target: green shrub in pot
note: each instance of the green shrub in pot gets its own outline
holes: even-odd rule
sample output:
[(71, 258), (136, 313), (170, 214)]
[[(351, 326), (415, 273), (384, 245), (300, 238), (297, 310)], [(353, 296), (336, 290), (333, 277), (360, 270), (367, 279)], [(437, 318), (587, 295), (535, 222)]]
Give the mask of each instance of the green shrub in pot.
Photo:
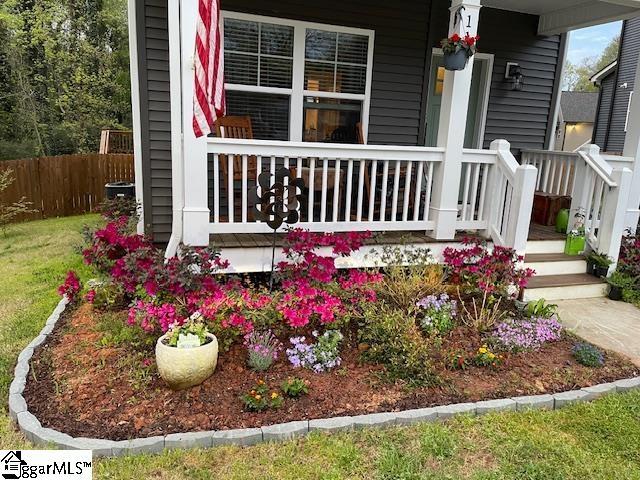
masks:
[(637, 282), (637, 278), (635, 278), (626, 274), (616, 270), (612, 274), (607, 280), (610, 287), (609, 295), (608, 295), (611, 300), (615, 300), (617, 301), (622, 300), (624, 290), (633, 288)]
[(608, 273), (609, 268), (613, 261), (605, 254), (600, 253), (593, 251), (586, 256), (587, 265), (587, 273), (594, 275), (598, 277), (606, 277)]

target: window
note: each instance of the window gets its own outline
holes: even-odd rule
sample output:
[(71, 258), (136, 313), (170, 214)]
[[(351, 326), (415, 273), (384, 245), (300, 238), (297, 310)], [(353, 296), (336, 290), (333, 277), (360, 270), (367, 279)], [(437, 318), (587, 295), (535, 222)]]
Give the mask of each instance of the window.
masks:
[(367, 131), (372, 61), (373, 31), (337, 27), (223, 11), (224, 24), (225, 74), (227, 97), (227, 114), (232, 115), (247, 115), (251, 117), (255, 139), (357, 143), (359, 127), (365, 136)]

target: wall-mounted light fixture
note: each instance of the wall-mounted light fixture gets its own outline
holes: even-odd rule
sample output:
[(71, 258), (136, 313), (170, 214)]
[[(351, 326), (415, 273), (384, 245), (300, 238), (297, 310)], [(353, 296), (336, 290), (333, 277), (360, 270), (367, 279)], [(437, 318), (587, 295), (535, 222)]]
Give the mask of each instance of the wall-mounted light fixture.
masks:
[(515, 91), (519, 91), (523, 90), (524, 78), (521, 68), (518, 63), (512, 62), (507, 62), (505, 70), (505, 79), (509, 80), (511, 84), (511, 89)]

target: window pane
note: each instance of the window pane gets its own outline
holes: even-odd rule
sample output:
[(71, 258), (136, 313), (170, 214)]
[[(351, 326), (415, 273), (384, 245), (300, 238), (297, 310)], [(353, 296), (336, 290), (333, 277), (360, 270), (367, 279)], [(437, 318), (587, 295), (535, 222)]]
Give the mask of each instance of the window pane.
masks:
[(260, 86), (286, 88), (291, 88), (292, 84), (292, 60), (270, 57), (261, 57), (260, 62)]
[(307, 59), (318, 60), (323, 60), (335, 62), (336, 46), (336, 33), (319, 30), (307, 29), (306, 34), (305, 56)]
[(336, 83), (336, 92), (361, 94), (365, 94), (366, 76), (366, 67), (337, 64)]
[(306, 97), (304, 104), (304, 123), (303, 140), (313, 142), (353, 143), (357, 143), (357, 123), (361, 121), (361, 113), (362, 105), (360, 101), (343, 100), (312, 97)]
[(258, 24), (254, 22), (226, 18), (224, 22), (224, 45), (225, 51), (236, 51), (258, 53)]
[(357, 63), (355, 64), (367, 65), (368, 37), (360, 35), (355, 35), (342, 33), (338, 33), (338, 62)]
[(290, 99), (288, 95), (279, 95), (234, 91), (227, 91), (226, 95), (227, 115), (250, 116), (251, 118), (253, 134), (255, 139), (272, 140), (281, 140), (285, 141), (289, 140), (289, 109)]
[(229, 83), (249, 85), (257, 85), (258, 57), (254, 55), (230, 53), (231, 52), (225, 52), (225, 81)]
[(310, 62), (306, 62), (305, 67), (305, 90), (332, 92), (334, 91), (334, 64)]
[(261, 26), (261, 44), (260, 53), (265, 54), (292, 57), (293, 55), (293, 44), (294, 28), (289, 26), (276, 25), (263, 23)]

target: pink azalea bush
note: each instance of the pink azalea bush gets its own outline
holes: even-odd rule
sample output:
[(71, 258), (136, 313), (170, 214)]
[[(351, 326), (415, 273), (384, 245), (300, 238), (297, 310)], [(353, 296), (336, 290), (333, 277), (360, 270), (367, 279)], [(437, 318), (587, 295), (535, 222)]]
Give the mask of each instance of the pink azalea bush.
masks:
[[(518, 289), (526, 287), (528, 280), (536, 273), (530, 268), (519, 268), (518, 264), (525, 259), (516, 253), (514, 249), (498, 246), (494, 246), (492, 250), (488, 249), (485, 242), (472, 238), (464, 238), (462, 248), (447, 247), (443, 253), (449, 281), (454, 284), (468, 287), (472, 290), (490, 295), (511, 296), (518, 293)], [(519, 287), (513, 292), (509, 291), (512, 286)]]
[(60, 296), (67, 298), (69, 302), (73, 302), (76, 300), (79, 293), (81, 289), (80, 281), (77, 275), (74, 271), (69, 271), (66, 276), (64, 283), (58, 287), (58, 292)]
[(640, 233), (635, 235), (629, 233), (622, 238), (622, 241), (618, 263), (618, 270), (623, 273), (632, 277), (640, 277)]

